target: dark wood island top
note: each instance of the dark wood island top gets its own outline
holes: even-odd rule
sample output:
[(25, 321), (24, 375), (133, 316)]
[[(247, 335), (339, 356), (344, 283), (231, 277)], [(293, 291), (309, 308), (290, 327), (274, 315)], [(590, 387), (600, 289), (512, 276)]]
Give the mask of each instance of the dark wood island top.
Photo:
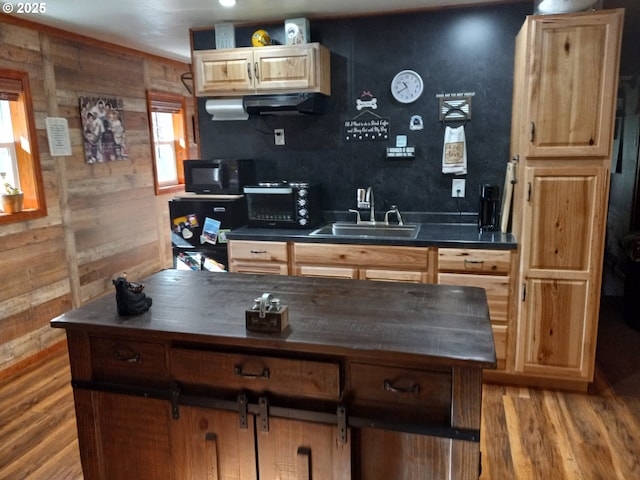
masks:
[[(70, 330), (103, 331), (125, 335), (132, 333), (175, 340), (200, 339), (241, 346), (325, 353), (329, 350), (336, 353), (346, 350), (381, 356), (404, 354), (429, 357), (429, 361), (487, 368), (495, 368), (495, 353), (485, 292), (479, 288), (423, 284), (412, 284), (282, 276), (165, 270), (143, 280), (145, 293), (154, 300), (150, 310), (138, 316), (122, 317), (117, 314), (114, 293), (54, 319), (50, 325)], [(245, 311), (265, 292), (271, 293), (289, 308), (289, 328), (279, 334), (248, 333), (245, 328)]]
[[(438, 285), (166, 270), (141, 281), (154, 303), (146, 313), (125, 318), (117, 315), (115, 292), (52, 320), (52, 327), (67, 329), (83, 471), (86, 479), (154, 478), (293, 478), (352, 479), (407, 478), (478, 478), (482, 370), (497, 365), (485, 291), (479, 288)], [(250, 332), (245, 329), (245, 311), (266, 292), (288, 307), (288, 328), (276, 334)], [(214, 477), (201, 476), (215, 469)]]

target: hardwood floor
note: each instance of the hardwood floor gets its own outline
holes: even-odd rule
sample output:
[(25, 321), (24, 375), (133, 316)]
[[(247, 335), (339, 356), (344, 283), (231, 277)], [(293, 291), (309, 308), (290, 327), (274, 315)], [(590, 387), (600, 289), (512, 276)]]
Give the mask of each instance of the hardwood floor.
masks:
[[(640, 478), (640, 398), (616, 396), (600, 377), (589, 394), (582, 394), (490, 385), (485, 385), (483, 401), (483, 420), (481, 436), (482, 466), (482, 480), (542, 479), (547, 480), (627, 480)], [(80, 464), (69, 368), (65, 349), (56, 352), (29, 368), (0, 382), (0, 480), (74, 480), (83, 478)]]

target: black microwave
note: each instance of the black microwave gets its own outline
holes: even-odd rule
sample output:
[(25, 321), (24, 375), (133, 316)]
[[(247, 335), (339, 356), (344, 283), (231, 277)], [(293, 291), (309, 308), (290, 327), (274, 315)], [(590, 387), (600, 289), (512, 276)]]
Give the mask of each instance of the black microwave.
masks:
[(184, 160), (185, 191), (200, 194), (243, 194), (242, 190), (245, 185), (250, 185), (255, 183), (255, 169), (253, 160), (245, 159), (210, 159), (206, 160)]
[(257, 227), (280, 228), (312, 228), (322, 221), (321, 184), (310, 184), (306, 182), (264, 182), (254, 186), (245, 186), (244, 191), (247, 208), (247, 219), (250, 226)]

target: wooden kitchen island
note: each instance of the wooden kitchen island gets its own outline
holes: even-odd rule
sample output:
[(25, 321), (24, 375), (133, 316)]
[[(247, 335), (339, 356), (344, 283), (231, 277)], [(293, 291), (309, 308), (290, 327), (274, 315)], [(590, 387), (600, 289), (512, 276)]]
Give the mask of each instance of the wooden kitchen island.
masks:
[[(74, 392), (81, 458), (85, 480), (175, 479), (260, 480), (317, 480), (478, 479), (480, 462), (479, 439), (481, 415), (482, 368), (495, 368), (496, 358), (485, 292), (478, 288), (453, 286), (166, 270), (144, 279), (145, 293), (153, 299), (151, 310), (134, 317), (118, 317), (114, 293), (53, 320), (51, 326), (66, 329)], [(289, 326), (275, 334), (247, 332), (244, 314), (263, 293), (270, 293), (288, 307)]]

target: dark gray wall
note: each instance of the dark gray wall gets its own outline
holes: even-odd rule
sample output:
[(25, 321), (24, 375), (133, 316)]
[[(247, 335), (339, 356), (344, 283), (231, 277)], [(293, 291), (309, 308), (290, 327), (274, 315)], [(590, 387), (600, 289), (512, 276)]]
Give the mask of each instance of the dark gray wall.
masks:
[[(204, 99), (199, 99), (200, 148), (202, 158), (241, 157), (259, 159), (258, 175), (261, 180), (305, 180), (323, 183), (325, 210), (344, 210), (354, 207), (356, 187), (374, 186), (377, 210), (383, 210), (393, 203), (405, 211), (450, 212), (477, 212), (479, 184), (490, 183), (502, 186), (509, 150), (513, 71), (514, 39), (526, 16), (532, 12), (532, 2), (397, 15), (365, 17), (311, 22), (311, 40), (319, 42), (331, 50), (332, 90), (326, 115), (286, 117), (252, 116), (248, 121), (213, 122), (204, 109)], [(441, 162), (444, 125), (438, 121), (438, 93), (475, 92), (472, 102), (472, 118), (465, 126), (468, 156), (467, 194), (458, 204), (451, 196), (452, 176), (441, 174)], [(343, 140), (343, 122), (359, 114), (355, 103), (363, 91), (370, 91), (378, 100), (377, 116), (390, 117), (390, 141), (348, 142)], [(415, 104), (401, 106), (391, 98), (389, 87), (391, 79), (400, 69), (418, 70), (426, 84), (424, 94)], [(409, 145), (416, 146), (417, 154), (413, 160), (386, 160), (386, 147), (393, 146), (397, 134), (407, 134)], [(215, 48), (215, 37), (212, 31), (193, 31), (194, 49)], [(248, 46), (254, 28), (236, 29), (236, 46)], [(424, 131), (410, 131), (408, 122), (413, 114), (421, 115), (424, 121)], [(264, 26), (278, 43), (283, 43), (283, 28), (280, 24)], [(286, 146), (274, 146), (273, 128), (285, 128)]]

